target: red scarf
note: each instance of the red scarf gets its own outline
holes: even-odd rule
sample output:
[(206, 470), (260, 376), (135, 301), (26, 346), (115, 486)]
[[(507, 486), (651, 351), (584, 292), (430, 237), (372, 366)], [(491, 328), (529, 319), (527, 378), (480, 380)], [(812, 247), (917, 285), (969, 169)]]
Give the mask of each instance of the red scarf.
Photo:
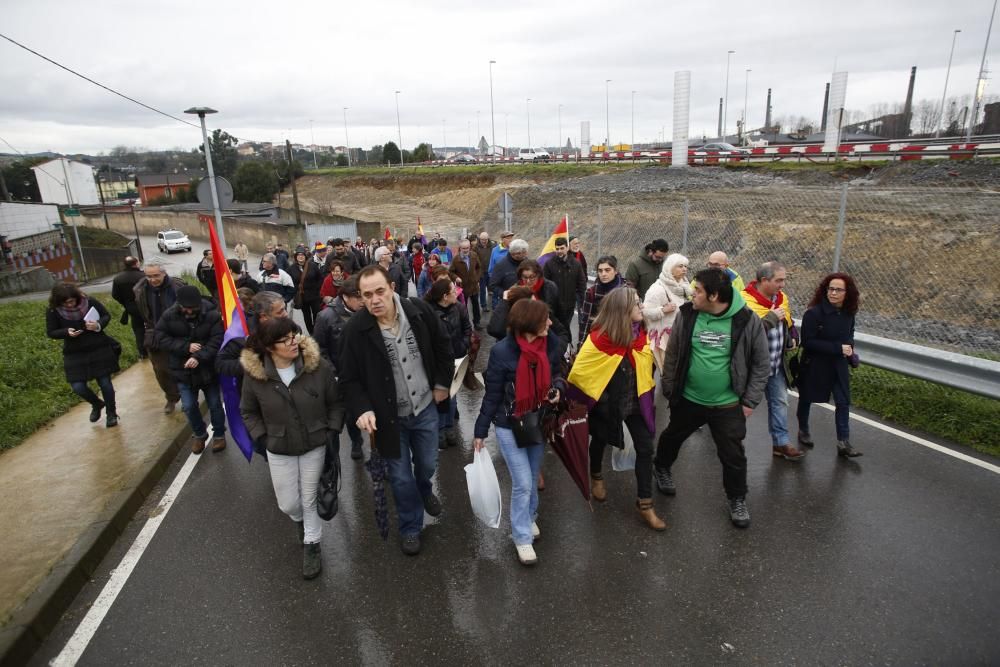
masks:
[[(530, 287), (535, 298), (540, 298), (541, 289), (543, 288), (544, 279), (540, 276), (536, 278), (534, 285)], [(517, 285), (523, 286), (527, 286), (524, 280), (520, 280)]]
[(647, 334), (645, 328), (640, 327), (632, 341), (630, 346), (617, 346), (605, 333), (597, 331), (592, 331), (590, 335), (591, 341), (599, 351), (607, 355), (616, 356), (620, 355), (628, 358), (634, 370), (636, 363), (632, 352), (640, 352), (647, 345)]
[(520, 349), (520, 357), (518, 363), (515, 381), (515, 393), (514, 416), (518, 417), (537, 408), (546, 397), (551, 385), (550, 364), (547, 355), (547, 337), (543, 336), (536, 337), (532, 342), (528, 342), (518, 334), (514, 339)]
[(784, 301), (784, 296), (783, 292), (779, 290), (775, 301), (773, 301), (761, 293), (757, 288), (757, 281), (755, 280), (745, 287), (746, 293), (753, 297), (757, 303), (764, 307), (769, 309), (773, 306), (781, 306)]

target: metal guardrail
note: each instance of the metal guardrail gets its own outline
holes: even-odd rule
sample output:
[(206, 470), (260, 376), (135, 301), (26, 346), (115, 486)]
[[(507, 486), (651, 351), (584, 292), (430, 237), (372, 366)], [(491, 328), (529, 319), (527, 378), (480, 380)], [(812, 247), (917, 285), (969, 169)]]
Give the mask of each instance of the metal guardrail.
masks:
[(995, 399), (1000, 399), (1000, 362), (968, 356), (860, 333), (855, 333), (855, 348), (862, 363)]

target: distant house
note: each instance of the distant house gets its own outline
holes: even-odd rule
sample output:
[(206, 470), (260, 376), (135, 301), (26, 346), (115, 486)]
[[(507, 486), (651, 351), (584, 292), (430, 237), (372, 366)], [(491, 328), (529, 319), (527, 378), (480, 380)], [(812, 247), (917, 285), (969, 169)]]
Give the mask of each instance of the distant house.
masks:
[(246, 157), (254, 156), (256, 152), (255, 146), (251, 143), (247, 142), (247, 143), (240, 144), (237, 148), (237, 153), (239, 156)]
[(53, 204), (95, 205), (101, 203), (94, 177), (94, 168), (87, 164), (63, 158), (57, 158), (32, 167), (43, 202)]
[(176, 197), (178, 193), (187, 190), (192, 179), (199, 179), (204, 177), (205, 173), (200, 170), (193, 170), (182, 173), (168, 174), (137, 174), (135, 181), (135, 186), (143, 206), (147, 206), (151, 200), (161, 197)]

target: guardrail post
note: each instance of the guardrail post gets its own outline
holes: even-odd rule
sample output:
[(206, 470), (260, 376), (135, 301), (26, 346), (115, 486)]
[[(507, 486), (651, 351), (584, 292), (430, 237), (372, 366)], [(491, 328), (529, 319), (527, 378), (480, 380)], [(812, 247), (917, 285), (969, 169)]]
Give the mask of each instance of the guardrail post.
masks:
[(602, 247), (602, 238), (603, 216), (602, 204), (598, 204), (597, 221), (597, 257), (603, 256)]
[(688, 251), (688, 240), (689, 218), (689, 202), (688, 198), (684, 198), (683, 217), (683, 225), (682, 248), (682, 253), (686, 255)]
[(836, 238), (832, 271), (835, 273), (839, 271), (840, 262), (846, 219), (846, 211), (848, 188), (848, 184), (844, 182), (842, 189), (838, 220), (837, 234)]

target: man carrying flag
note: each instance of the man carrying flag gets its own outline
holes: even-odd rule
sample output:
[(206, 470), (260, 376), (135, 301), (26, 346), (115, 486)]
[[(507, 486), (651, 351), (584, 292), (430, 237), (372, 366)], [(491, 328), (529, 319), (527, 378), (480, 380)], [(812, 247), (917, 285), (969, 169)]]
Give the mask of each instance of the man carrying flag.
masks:
[[(558, 287), (558, 305), (553, 314), (563, 325), (572, 337), (570, 326), (577, 303), (582, 302), (582, 298), (587, 288), (587, 280), (582, 266), (568, 251), (567, 219), (565, 217), (557, 227), (538, 260), (543, 266), (543, 277)], [(553, 247), (553, 252), (545, 252), (549, 247)], [(572, 340), (567, 340), (568, 344), (572, 344)]]

